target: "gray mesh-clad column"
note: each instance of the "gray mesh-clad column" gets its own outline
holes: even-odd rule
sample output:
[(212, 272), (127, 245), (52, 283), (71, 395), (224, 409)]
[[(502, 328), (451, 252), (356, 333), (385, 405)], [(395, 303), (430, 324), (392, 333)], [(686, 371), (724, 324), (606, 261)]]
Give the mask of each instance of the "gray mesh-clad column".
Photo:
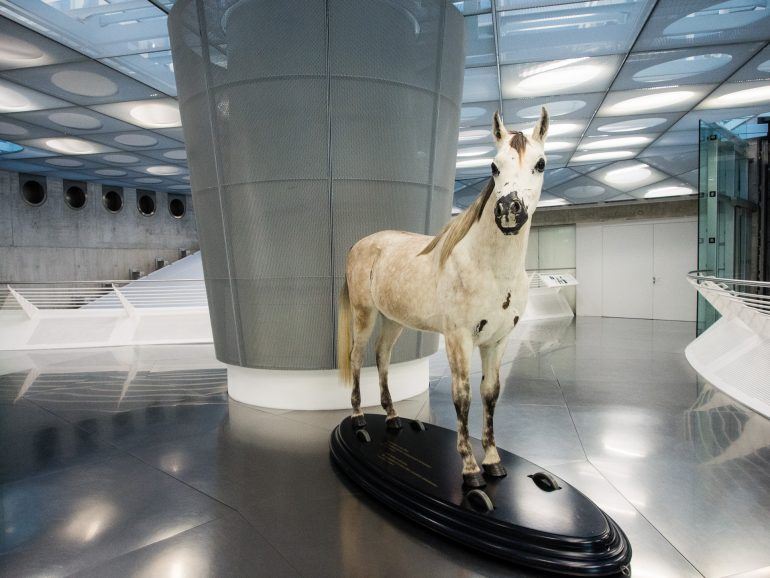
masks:
[[(464, 59), (462, 15), (446, 0), (329, 0), (325, 1), (219, 0), (178, 0), (170, 14), (169, 27), (217, 357), (225, 363), (252, 368), (331, 369), (335, 363), (336, 297), (342, 282), (346, 252), (361, 237), (386, 228), (433, 234), (450, 218)], [(438, 339), (410, 332), (401, 337), (393, 356), (394, 363), (423, 357), (435, 351)]]

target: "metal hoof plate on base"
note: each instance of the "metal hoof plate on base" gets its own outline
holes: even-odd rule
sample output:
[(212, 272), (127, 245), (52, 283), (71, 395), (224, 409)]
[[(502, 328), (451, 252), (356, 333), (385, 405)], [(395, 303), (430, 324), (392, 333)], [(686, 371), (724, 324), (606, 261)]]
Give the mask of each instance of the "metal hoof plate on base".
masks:
[[(447, 537), (489, 555), (539, 570), (579, 576), (628, 575), (632, 548), (620, 527), (588, 498), (563, 480), (522, 458), (498, 448), (505, 477), (486, 474), (484, 488), (471, 488), (463, 485), (461, 460), (456, 450), (456, 432), (440, 427), (400, 418), (406, 427), (396, 430), (386, 428), (385, 415), (365, 414), (367, 441), (348, 417), (333, 431), (330, 444), (332, 458), (348, 476), (379, 501), (417, 522)], [(480, 441), (471, 439), (476, 455), (482, 454)]]

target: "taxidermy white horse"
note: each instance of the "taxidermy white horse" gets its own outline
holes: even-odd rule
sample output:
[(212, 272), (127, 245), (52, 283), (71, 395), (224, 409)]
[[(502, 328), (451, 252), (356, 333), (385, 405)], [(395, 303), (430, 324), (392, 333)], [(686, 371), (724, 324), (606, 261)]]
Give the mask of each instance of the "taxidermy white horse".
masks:
[(499, 368), (508, 337), (524, 310), (528, 295), (528, 278), (525, 272), (525, 258), (532, 216), (540, 198), (545, 166), (544, 144), (548, 128), (548, 114), (544, 107), (530, 137), (519, 131), (508, 132), (497, 112), (492, 122), (497, 153), (491, 166), (492, 176), (484, 190), (466, 210), (451, 221), (434, 237), (399, 231), (381, 231), (358, 241), (347, 255), (346, 278), (340, 295), (337, 343), (339, 368), (343, 382), (352, 384), (353, 425), (365, 427), (365, 419), (360, 407), (360, 372), (366, 346), (373, 330), (378, 314), (382, 316), (382, 325), (376, 348), (382, 406), (387, 413), (387, 427), (397, 429), (402, 426), (393, 406), (388, 388), (388, 368), (393, 347), (404, 327), (444, 334), (452, 380), (452, 395), (457, 417), (458, 449), (463, 461), (463, 479), (466, 486), (481, 487), (486, 485), (468, 439), (468, 416), (471, 399), (469, 380), (471, 355), (475, 346), (480, 349), (483, 376), (480, 388), (484, 414), (482, 441), (485, 454), (482, 464), (485, 476), (500, 477), (507, 475), (494, 444), (493, 416), (500, 389)]

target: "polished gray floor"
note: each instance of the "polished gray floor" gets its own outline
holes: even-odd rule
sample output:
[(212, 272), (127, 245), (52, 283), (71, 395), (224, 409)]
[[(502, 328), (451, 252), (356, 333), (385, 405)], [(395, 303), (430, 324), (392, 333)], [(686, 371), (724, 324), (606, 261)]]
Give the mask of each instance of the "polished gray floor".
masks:
[[(330, 465), (327, 436), (347, 411), (287, 412), (247, 407), (227, 399), (224, 370), (216, 363), (209, 345), (18, 353), (0, 356), (0, 576), (174, 577), (211, 576), (535, 576), (525, 570), (499, 563), (441, 539), (395, 515), (365, 496)], [(496, 416), (497, 444), (545, 466), (583, 491), (616, 519), (629, 536), (634, 550), (632, 572), (635, 577), (739, 576), (754, 578), (770, 575), (770, 422), (697, 379), (682, 354), (693, 337), (693, 324), (579, 317), (576, 321), (524, 323), (516, 331), (503, 360), (501, 397)], [(400, 414), (455, 428), (446, 360), (441, 351), (431, 361), (431, 387), (425, 394), (397, 404)], [(479, 436), (481, 409), (473, 404), (471, 430)], [(479, 383), (480, 362), (473, 363), (474, 388)]]

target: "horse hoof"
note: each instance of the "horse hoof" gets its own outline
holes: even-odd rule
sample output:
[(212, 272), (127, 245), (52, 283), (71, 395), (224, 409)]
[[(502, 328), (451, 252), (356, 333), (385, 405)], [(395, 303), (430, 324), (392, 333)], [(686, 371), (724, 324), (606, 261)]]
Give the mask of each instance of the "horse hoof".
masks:
[(486, 486), (486, 483), (481, 473), (479, 472), (473, 473), (463, 473), (463, 485), (470, 488), (481, 488)]
[(351, 417), (351, 421), (354, 428), (362, 428), (366, 426), (366, 421), (365, 417), (362, 413), (361, 415), (355, 415)]
[(397, 416), (386, 420), (386, 428), (389, 430), (398, 430), (402, 429), (402, 424), (400, 418)]
[(487, 464), (483, 464), (483, 467), (485, 475), (490, 477), (497, 478), (501, 478), (506, 476), (507, 472), (503, 465), (499, 463)]

